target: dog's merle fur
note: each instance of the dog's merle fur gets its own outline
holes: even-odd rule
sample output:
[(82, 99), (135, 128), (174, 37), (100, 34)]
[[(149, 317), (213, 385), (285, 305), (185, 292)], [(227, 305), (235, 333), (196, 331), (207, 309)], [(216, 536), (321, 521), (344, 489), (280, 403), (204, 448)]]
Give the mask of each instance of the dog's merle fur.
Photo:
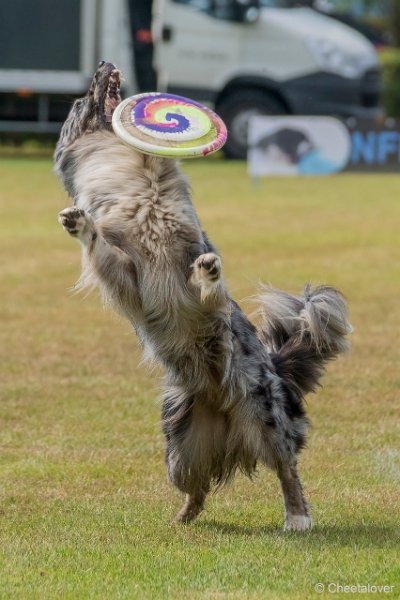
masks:
[(166, 446), (166, 460), (170, 479), (187, 497), (177, 517), (182, 522), (192, 521), (203, 508), (204, 500), (212, 485), (219, 485), (231, 479), (238, 468), (251, 477), (260, 462), (276, 471), (281, 482), (286, 511), (285, 530), (304, 530), (311, 527), (311, 520), (296, 468), (296, 456), (305, 444), (308, 422), (304, 408), (303, 396), (316, 388), (326, 363), (348, 348), (346, 337), (350, 330), (345, 303), (340, 293), (330, 287), (306, 288), (303, 295), (295, 297), (280, 291), (265, 289), (261, 298), (261, 324), (258, 331), (230, 297), (223, 279), (220, 257), (201, 227), (190, 197), (189, 187), (175, 160), (144, 155), (123, 144), (111, 130), (111, 114), (119, 102), (119, 71), (110, 63), (100, 63), (87, 95), (75, 103), (63, 127), (55, 153), (55, 169), (75, 205), (60, 212), (59, 220), (66, 231), (82, 243), (83, 269), (79, 283), (81, 287), (99, 286), (104, 299), (130, 320), (147, 353), (165, 366), (166, 376), (162, 415)]

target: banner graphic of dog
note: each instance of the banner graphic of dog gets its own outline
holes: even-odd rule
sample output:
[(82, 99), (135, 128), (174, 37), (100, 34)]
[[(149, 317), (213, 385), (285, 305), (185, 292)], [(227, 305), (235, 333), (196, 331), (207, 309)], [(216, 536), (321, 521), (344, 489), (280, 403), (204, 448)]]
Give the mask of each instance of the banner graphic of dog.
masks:
[(381, 124), (370, 121), (350, 119), (346, 123), (334, 117), (295, 117), (287, 116), (277, 117), (257, 116), (251, 118), (249, 125), (249, 139), (248, 162), (249, 174), (253, 177), (260, 177), (268, 175), (326, 175), (345, 171), (368, 172), (377, 171), (400, 172), (400, 122), (390, 119)]

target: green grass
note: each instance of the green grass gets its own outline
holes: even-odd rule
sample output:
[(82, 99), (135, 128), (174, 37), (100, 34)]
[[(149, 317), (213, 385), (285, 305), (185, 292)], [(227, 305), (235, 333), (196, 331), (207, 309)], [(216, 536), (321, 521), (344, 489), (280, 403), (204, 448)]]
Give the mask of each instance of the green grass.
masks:
[[(56, 213), (70, 203), (53, 175), (49, 160), (0, 160), (1, 297), (0, 508), (0, 597), (7, 599), (221, 599), (313, 598), (315, 583), (397, 585), (389, 597), (400, 597), (399, 553), (399, 515), (400, 451), (399, 447), (400, 179), (396, 176), (342, 176), (324, 179), (266, 179), (257, 187), (248, 180), (244, 165), (211, 160), (184, 164), (193, 184), (195, 202), (204, 225), (224, 256), (224, 268), (233, 295), (240, 300), (254, 293), (259, 280), (297, 292), (306, 281), (334, 283), (347, 294), (354, 328), (352, 355), (330, 365), (324, 389), (307, 401), (314, 428), (300, 461), (306, 492), (312, 503), (315, 529), (307, 534), (282, 534), (282, 503), (276, 477), (262, 468), (254, 484), (239, 476), (232, 486), (209, 498), (207, 509), (193, 526), (177, 526), (170, 522), (182, 499), (166, 480), (158, 400), (159, 375), (139, 365), (140, 349), (128, 325), (102, 308), (96, 296), (85, 299), (67, 293), (79, 274), (79, 246), (58, 227)], [(250, 302), (241, 303), (249, 311)]]

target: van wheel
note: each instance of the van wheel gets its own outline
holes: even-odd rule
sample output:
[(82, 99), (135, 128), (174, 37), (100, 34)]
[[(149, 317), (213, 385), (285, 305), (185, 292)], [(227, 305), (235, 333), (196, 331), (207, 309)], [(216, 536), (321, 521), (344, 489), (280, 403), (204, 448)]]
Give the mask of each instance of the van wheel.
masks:
[(259, 90), (251, 90), (247, 89), (234, 92), (224, 99), (217, 105), (216, 109), (218, 113), (224, 121), (228, 130), (228, 138), (223, 150), (225, 157), (235, 159), (246, 159), (247, 153), (247, 142), (248, 124), (249, 120), (252, 116), (267, 115), (279, 115), (288, 113), (285, 106), (270, 93)]

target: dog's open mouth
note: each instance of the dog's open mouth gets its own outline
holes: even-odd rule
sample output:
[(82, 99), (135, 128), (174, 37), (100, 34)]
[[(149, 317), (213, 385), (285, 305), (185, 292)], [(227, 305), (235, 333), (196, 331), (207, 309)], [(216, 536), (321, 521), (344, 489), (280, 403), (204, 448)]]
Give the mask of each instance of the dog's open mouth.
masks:
[(105, 95), (104, 102), (103, 112), (106, 123), (111, 123), (112, 119), (113, 113), (116, 108), (121, 101), (120, 91), (121, 79), (120, 73), (118, 69), (114, 68), (109, 75), (108, 84)]

